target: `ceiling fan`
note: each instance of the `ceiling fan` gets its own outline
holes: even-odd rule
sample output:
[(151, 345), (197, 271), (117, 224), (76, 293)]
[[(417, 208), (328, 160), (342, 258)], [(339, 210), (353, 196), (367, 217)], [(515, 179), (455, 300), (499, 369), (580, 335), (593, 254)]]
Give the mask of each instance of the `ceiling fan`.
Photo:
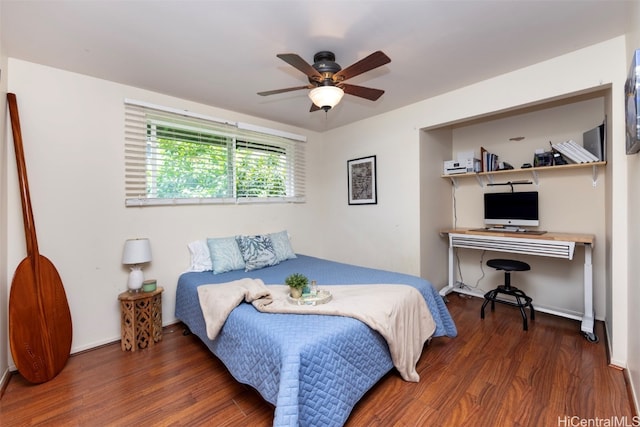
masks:
[(258, 95), (265, 96), (303, 89), (311, 89), (309, 96), (313, 103), (310, 112), (321, 110), (327, 111), (339, 103), (345, 93), (374, 101), (384, 94), (383, 90), (343, 83), (346, 80), (391, 62), (390, 58), (381, 51), (377, 51), (344, 69), (336, 62), (334, 53), (327, 51), (322, 51), (314, 54), (314, 64), (310, 65), (298, 55), (292, 53), (278, 54), (277, 57), (307, 75), (310, 84), (302, 86), (259, 92)]

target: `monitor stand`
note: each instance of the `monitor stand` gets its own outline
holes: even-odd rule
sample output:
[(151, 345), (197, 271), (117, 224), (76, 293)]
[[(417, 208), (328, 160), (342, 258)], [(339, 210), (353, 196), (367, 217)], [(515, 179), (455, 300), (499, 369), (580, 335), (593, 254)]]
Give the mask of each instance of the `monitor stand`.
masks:
[(519, 227), (515, 226), (498, 226), (494, 227), (489, 227), (478, 229), (473, 229), (470, 231), (482, 231), (497, 232), (518, 233), (534, 235), (541, 235), (546, 233), (546, 231), (540, 230), (532, 230)]

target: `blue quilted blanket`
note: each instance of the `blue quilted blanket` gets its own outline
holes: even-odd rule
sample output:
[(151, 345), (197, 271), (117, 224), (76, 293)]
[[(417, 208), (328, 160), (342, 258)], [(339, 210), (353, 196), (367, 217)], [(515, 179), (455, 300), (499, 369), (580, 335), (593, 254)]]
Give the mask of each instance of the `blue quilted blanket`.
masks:
[(197, 287), (202, 284), (223, 283), (246, 277), (262, 279), (266, 284), (281, 284), (290, 273), (299, 272), (316, 281), (319, 287), (332, 284), (406, 284), (416, 287), (424, 297), (436, 323), (435, 336), (457, 336), (456, 327), (441, 297), (428, 281), (415, 276), (349, 265), (302, 255), (286, 261), (274, 266), (249, 272), (235, 271), (215, 275), (209, 272), (183, 274), (179, 279), (176, 298), (176, 317), (182, 320), (228, 368), (230, 372), (238, 381), (252, 386), (269, 402), (275, 406), (274, 426), (343, 426), (356, 403), (379, 379), (392, 369), (393, 365), (386, 342), (380, 335), (356, 319), (336, 316), (260, 313), (251, 304), (243, 303), (232, 311), (217, 338), (213, 341), (207, 338), (205, 325), (198, 298)]

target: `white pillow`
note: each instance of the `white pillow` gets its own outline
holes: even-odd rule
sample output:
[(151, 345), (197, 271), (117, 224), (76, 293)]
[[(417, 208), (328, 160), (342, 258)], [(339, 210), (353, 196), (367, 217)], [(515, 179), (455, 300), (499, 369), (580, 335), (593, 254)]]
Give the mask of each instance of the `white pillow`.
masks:
[(212, 264), (209, 248), (207, 244), (206, 240), (198, 240), (188, 244), (188, 248), (190, 253), (191, 259), (190, 266), (187, 272), (194, 272), (213, 271)]

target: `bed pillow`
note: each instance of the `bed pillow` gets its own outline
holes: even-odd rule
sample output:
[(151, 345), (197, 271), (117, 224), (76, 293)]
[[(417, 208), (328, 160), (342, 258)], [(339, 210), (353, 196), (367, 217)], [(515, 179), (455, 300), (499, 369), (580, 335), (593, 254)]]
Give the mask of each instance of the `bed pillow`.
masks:
[(289, 259), (297, 258), (291, 246), (289, 236), (287, 230), (275, 233), (268, 234), (271, 239), (276, 256), (279, 262)]
[(245, 268), (245, 263), (237, 243), (235, 237), (227, 237), (223, 238), (211, 238), (207, 239), (207, 244), (209, 248), (212, 264), (213, 274), (219, 274), (229, 271), (238, 270)]
[(188, 248), (190, 253), (190, 266), (187, 272), (195, 272), (212, 271), (212, 262), (210, 252), (206, 240), (197, 240), (199, 241), (194, 241), (188, 244)]
[(279, 262), (272, 244), (271, 238), (267, 235), (258, 235), (254, 236), (236, 236), (236, 240), (244, 261), (245, 263), (245, 271), (250, 271), (278, 264)]

